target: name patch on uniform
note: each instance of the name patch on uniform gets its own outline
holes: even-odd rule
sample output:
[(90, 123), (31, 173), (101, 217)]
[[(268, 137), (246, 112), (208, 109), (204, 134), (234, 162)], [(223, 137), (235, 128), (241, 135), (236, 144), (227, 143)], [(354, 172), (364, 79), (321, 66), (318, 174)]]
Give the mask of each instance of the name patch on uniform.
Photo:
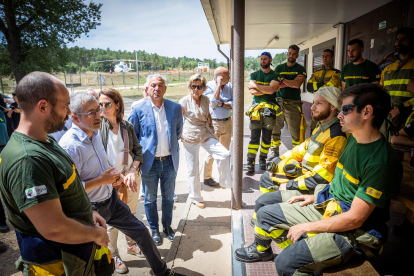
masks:
[(379, 199), (381, 197), (382, 193), (382, 192), (375, 189), (371, 187), (368, 187), (366, 191), (366, 195), (367, 194), (377, 199)]
[(340, 153), (340, 149), (337, 149), (333, 147), (329, 146), (325, 146), (324, 149), (326, 155), (334, 157), (338, 157)]
[(39, 195), (45, 194), (47, 193), (47, 189), (45, 185), (40, 185), (42, 186), (35, 186), (31, 188), (25, 190), (26, 197), (29, 199), (33, 198)]

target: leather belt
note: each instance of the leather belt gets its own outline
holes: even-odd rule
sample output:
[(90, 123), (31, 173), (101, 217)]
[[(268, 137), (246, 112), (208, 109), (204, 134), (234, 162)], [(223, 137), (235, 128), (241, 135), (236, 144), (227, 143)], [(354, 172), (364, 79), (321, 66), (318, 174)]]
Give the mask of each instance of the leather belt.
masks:
[(227, 117), (229, 118), (219, 119), (213, 119), (212, 117), (212, 120), (217, 121), (226, 121), (231, 119), (231, 117)]
[(171, 155), (167, 155), (169, 156), (154, 157), (154, 160), (161, 161), (162, 161), (166, 160), (171, 159)]
[(111, 199), (111, 197), (109, 197), (109, 198), (103, 201), (97, 202), (91, 202), (91, 205), (100, 205), (105, 203)]

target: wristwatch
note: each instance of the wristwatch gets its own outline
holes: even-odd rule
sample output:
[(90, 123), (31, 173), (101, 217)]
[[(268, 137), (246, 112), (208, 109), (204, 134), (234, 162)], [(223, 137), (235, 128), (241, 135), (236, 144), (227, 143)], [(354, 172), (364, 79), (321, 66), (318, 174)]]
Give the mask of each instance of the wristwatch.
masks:
[(280, 82), (283, 82), (284, 78), (285, 77), (281, 77), (280, 80)]
[(138, 167), (134, 165), (131, 167), (134, 168), (136, 171), (138, 168)]
[[(218, 101), (218, 105), (219, 107), (223, 107), (224, 104), (222, 103), (224, 102)], [(220, 106), (220, 104), (221, 104), (221, 105)]]
[(94, 211), (98, 211), (98, 210), (96, 206), (97, 205), (92, 205), (92, 210)]

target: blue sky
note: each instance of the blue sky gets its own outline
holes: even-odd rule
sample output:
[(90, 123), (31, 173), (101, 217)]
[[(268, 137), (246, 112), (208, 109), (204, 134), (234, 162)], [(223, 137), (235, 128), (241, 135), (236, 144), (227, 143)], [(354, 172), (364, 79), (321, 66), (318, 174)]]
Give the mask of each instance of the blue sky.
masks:
[[(133, 51), (138, 50), (144, 50), (148, 52), (170, 57), (180, 57), (185, 56), (195, 58), (215, 58), (219, 61), (225, 61), (224, 57), (219, 53), (204, 13), (203, 9), (199, 0), (126, 0), (95, 0), (94, 2), (103, 3), (101, 10), (101, 25), (88, 33), (89, 37), (83, 35), (75, 43), (67, 45), (70, 47), (76, 46), (88, 48), (96, 48)], [(247, 50), (245, 56), (257, 56), (264, 50)], [(225, 54), (229, 55), (229, 45), (222, 45), (221, 48)], [(282, 52), (284, 50), (271, 50), (272, 55)]]

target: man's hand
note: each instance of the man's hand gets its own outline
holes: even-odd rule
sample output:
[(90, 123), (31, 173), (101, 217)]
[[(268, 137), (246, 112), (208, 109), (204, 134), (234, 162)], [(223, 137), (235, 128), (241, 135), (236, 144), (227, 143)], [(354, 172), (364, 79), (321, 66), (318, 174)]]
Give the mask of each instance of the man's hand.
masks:
[(294, 243), (299, 239), (301, 235), (307, 233), (308, 231), (306, 230), (307, 226), (307, 223), (303, 223), (291, 227), (288, 232), (287, 237), (289, 239)]
[(299, 196), (295, 196), (291, 198), (287, 201), (287, 203), (291, 204), (297, 201), (303, 201), (300, 205), (301, 207), (314, 203), (314, 195), (303, 195)]
[(248, 84), (248, 89), (254, 89), (258, 90), (257, 85), (254, 81), (250, 80)]
[(223, 79), (223, 76), (217, 76), (216, 78), (216, 82), (218, 85), (219, 86), (223, 85), (221, 84)]
[(389, 112), (393, 118), (394, 118), (399, 115), (400, 112), (397, 106), (393, 106), (395, 107)]
[(126, 184), (130, 191), (134, 193), (137, 192), (137, 185), (138, 185), (135, 180), (135, 173), (131, 173), (131, 172), (125, 176), (124, 180), (125, 186)]
[(106, 228), (104, 228), (100, 226), (95, 226), (97, 231), (97, 233), (96, 237), (94, 241), (96, 244), (101, 246), (108, 247), (109, 241), (109, 236), (108, 236)]
[(383, 58), (383, 60), (388, 61), (394, 60), (394, 57), (395, 51), (393, 51), (389, 53)]
[(114, 167), (103, 172), (100, 176), (101, 180), (105, 183), (108, 184), (116, 182), (120, 177), (120, 173), (117, 171), (116, 171)]
[(95, 226), (100, 226), (106, 229), (107, 229), (106, 221), (102, 216), (101, 217), (97, 211), (93, 211), (93, 221)]

